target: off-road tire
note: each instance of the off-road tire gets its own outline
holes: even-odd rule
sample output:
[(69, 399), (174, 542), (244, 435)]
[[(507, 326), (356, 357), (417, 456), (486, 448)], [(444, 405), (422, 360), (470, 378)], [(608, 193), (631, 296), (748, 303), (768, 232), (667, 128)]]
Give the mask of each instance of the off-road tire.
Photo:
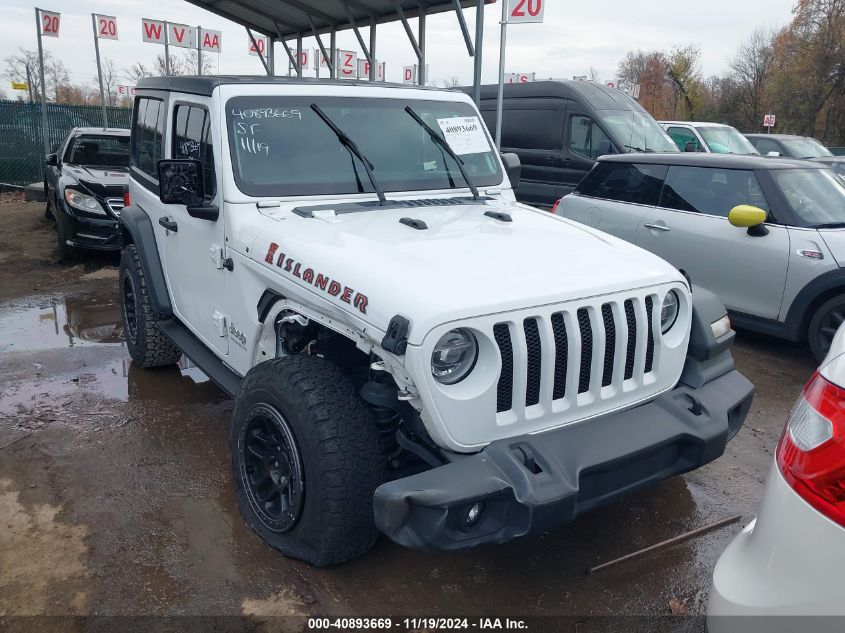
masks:
[(820, 363), (827, 354), (834, 335), (839, 326), (845, 321), (845, 295), (839, 295), (828, 300), (817, 309), (811, 319), (808, 330), (808, 340), (811, 351), (816, 361)]
[[(271, 547), (290, 557), (300, 559), (319, 567), (339, 564), (362, 555), (371, 549), (378, 535), (373, 516), (373, 493), (384, 480), (386, 461), (378, 431), (370, 412), (343, 371), (331, 362), (314, 356), (292, 356), (265, 361), (248, 372), (237, 395), (230, 428), (230, 448), (239, 509), (249, 527)], [(283, 530), (270, 528), (254, 507), (249, 487), (245, 436), (254, 410), (267, 406), (280, 414), (292, 433), (299, 455), (303, 473), (302, 490), (304, 499), (294, 521)]]
[(55, 212), (57, 243), (57, 251), (60, 262), (71, 263), (75, 261), (79, 258), (79, 249), (66, 243), (71, 234), (70, 219), (59, 208)]
[[(130, 244), (122, 249), (119, 272), (119, 292), (124, 335), (129, 353), (134, 362), (144, 368), (168, 366), (175, 364), (181, 356), (181, 352), (157, 326), (157, 316), (152, 307), (147, 284), (136, 245)], [(132, 297), (127, 296), (127, 284), (131, 285)], [(134, 321), (129, 317), (133, 314)]]

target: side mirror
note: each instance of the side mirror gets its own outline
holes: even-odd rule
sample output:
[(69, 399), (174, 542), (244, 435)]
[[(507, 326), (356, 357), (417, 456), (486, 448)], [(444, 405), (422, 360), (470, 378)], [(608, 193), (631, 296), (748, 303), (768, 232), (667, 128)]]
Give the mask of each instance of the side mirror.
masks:
[(609, 139), (603, 139), (598, 142), (597, 147), (596, 159), (602, 156), (608, 155), (612, 153), (612, 147), (611, 143)]
[(729, 212), (728, 219), (731, 225), (742, 228), (748, 228), (748, 234), (754, 237), (761, 237), (768, 234), (768, 230), (763, 224), (767, 217), (766, 211), (757, 207), (750, 205), (740, 205), (735, 207)]
[(520, 183), (521, 171), (521, 163), (517, 154), (513, 153), (501, 153), (501, 157), (504, 167), (512, 188), (517, 189)]
[(684, 146), (684, 152), (689, 153), (694, 153), (699, 151), (697, 143), (694, 141), (687, 141)]
[(189, 207), (202, 205), (204, 200), (204, 187), (201, 175), (201, 164), (198, 160), (182, 159), (178, 160), (160, 160), (158, 164), (159, 196), (162, 203), (167, 204), (182, 204)]
[(46, 156), (46, 164), (49, 166), (58, 166), (58, 155), (55, 153), (51, 153)]
[(766, 154), (767, 157), (780, 157), (780, 152), (776, 151), (771, 151)]

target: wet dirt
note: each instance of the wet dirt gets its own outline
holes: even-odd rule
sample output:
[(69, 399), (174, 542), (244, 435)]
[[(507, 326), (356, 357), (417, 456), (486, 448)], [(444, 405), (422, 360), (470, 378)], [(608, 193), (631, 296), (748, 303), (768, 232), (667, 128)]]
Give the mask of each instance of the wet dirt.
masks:
[[(815, 365), (803, 347), (741, 332), (734, 352), (739, 368), (758, 386), (748, 422), (721, 459), (699, 470), (621, 500), (542, 537), (456, 553), (430, 554), (403, 549), (382, 537), (369, 555), (336, 568), (319, 570), (284, 558), (264, 545), (244, 526), (235, 507), (227, 447), (227, 433), (231, 402), (195, 368), (183, 363), (178, 369), (142, 370), (130, 363), (121, 336), (113, 258), (94, 258), (74, 267), (56, 265), (51, 225), (42, 219), (38, 204), (0, 206), (0, 257), (26, 259), (20, 269), (0, 266), (0, 513), (0, 616), (29, 614), (172, 615), (491, 615), (587, 615), (703, 613), (713, 564), (728, 541), (752, 517), (788, 411)], [(743, 515), (741, 523), (592, 575), (586, 575), (587, 568), (735, 513)], [(24, 256), (10, 231), (23, 231)]]

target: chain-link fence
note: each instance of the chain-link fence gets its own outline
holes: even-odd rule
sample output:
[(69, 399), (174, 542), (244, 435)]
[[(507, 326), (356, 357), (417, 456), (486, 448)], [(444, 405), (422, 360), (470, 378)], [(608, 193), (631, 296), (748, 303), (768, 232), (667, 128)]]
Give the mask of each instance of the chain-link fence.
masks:
[[(0, 100), (0, 188), (20, 188), (43, 179), (44, 150), (42, 132), (42, 107), (40, 103)], [(73, 127), (102, 127), (102, 110), (100, 106), (69, 105), (48, 103), (47, 108), (49, 145), (52, 151), (56, 150)], [(109, 127), (129, 128), (131, 119), (131, 108), (107, 107)]]

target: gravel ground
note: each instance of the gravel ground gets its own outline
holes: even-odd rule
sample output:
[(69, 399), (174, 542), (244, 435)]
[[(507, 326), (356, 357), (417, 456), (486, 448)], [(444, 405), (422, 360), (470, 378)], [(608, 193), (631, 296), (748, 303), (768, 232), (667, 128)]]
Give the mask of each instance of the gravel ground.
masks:
[[(276, 615), (495, 615), (523, 616), (700, 615), (705, 608), (712, 565), (729, 540), (753, 515), (787, 413), (815, 365), (803, 347), (741, 331), (734, 353), (739, 367), (758, 388), (746, 425), (721, 459), (693, 473), (667, 481), (580, 518), (574, 524), (537, 538), (446, 555), (405, 550), (382, 537), (371, 555), (336, 568), (320, 570), (284, 558), (262, 544), (244, 525), (235, 508), (226, 441), (231, 402), (194, 367), (144, 371), (130, 364), (123, 342), (116, 294), (117, 256), (94, 256), (75, 266), (57, 265), (54, 230), (39, 204), (0, 200), (0, 388), (0, 618), (23, 615), (250, 615), (259, 618)], [(742, 522), (590, 576), (587, 568), (738, 512)], [(701, 630), (701, 618), (676, 618), (688, 630)]]

